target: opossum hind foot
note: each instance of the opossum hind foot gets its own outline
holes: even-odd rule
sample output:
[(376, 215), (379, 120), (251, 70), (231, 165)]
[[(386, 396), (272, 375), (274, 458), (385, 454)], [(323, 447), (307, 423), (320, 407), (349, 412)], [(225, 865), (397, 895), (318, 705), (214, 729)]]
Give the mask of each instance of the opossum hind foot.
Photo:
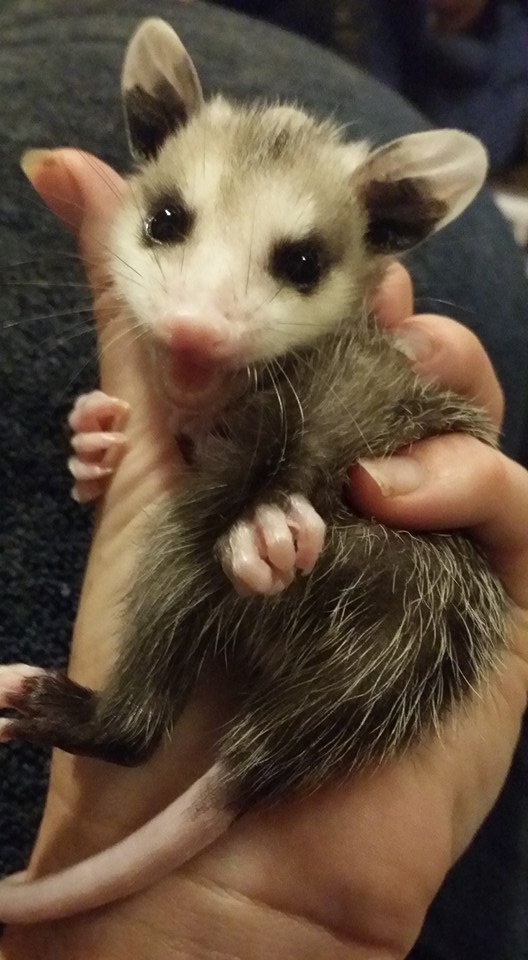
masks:
[(49, 746), (59, 746), (72, 752), (80, 752), (97, 707), (98, 697), (94, 692), (71, 681), (64, 675), (21, 664), (0, 666), (0, 709), (17, 712), (18, 716), (1, 719), (0, 734), (2, 740), (21, 739)]

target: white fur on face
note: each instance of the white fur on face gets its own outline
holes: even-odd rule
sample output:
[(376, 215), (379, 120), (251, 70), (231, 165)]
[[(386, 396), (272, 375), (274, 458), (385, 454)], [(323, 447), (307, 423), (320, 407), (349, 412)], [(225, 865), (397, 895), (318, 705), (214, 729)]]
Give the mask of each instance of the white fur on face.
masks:
[[(367, 151), (364, 144), (343, 148), (330, 126), (319, 127), (302, 113), (290, 107), (243, 111), (218, 98), (205, 107), (186, 127), (167, 141), (156, 160), (148, 164), (130, 183), (130, 189), (116, 223), (111, 245), (116, 256), (115, 284), (136, 321), (161, 341), (168, 343), (182, 318), (207, 332), (214, 328), (221, 353), (236, 366), (272, 357), (310, 341), (342, 321), (361, 302), (364, 224), (352, 194), (350, 171), (364, 160)], [(311, 293), (301, 293), (290, 284), (276, 279), (270, 272), (270, 258), (274, 245), (282, 241), (302, 239), (316, 233), (329, 254), (330, 269)], [(188, 237), (182, 243), (147, 246), (142, 236), (144, 220), (152, 213), (153, 197), (165, 198), (177, 190), (196, 219)], [(283, 143), (274, 151), (269, 148), (283, 130)]]

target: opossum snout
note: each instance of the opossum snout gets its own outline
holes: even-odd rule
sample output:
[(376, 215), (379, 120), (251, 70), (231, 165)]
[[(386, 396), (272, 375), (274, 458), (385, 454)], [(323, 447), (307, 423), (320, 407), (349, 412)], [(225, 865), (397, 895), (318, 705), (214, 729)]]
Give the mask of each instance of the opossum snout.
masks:
[(205, 365), (238, 366), (237, 361), (244, 352), (244, 330), (239, 322), (230, 320), (220, 312), (202, 311), (198, 313), (176, 313), (167, 315), (154, 328), (154, 334), (159, 344), (169, 353), (174, 356), (186, 354), (193, 357), (196, 363)]
[(175, 355), (183, 353), (193, 354), (197, 362), (203, 361), (205, 365), (228, 362), (238, 353), (240, 345), (240, 331), (221, 315), (205, 315), (177, 315), (167, 318), (164, 332), (168, 348)]
[(153, 331), (169, 384), (169, 392), (181, 394), (197, 396), (215, 390), (225, 374), (246, 364), (243, 331), (238, 323), (233, 323), (221, 314), (204, 311), (199, 313), (172, 314), (165, 316), (163, 322)]

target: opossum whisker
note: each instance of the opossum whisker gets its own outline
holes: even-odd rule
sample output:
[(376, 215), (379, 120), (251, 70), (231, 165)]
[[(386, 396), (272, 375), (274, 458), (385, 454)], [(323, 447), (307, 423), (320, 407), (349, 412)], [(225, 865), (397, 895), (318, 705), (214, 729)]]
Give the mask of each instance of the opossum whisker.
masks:
[[(61, 251), (53, 254), (59, 262), (63, 261), (66, 257), (77, 262), (80, 266), (87, 265), (95, 267), (107, 266), (108, 255), (117, 256), (109, 245), (101, 241), (97, 241), (104, 250), (106, 256), (98, 258), (86, 257), (70, 251)], [(45, 286), (61, 288), (66, 287), (89, 289), (87, 281), (32, 280), (0, 280), (0, 286), (13, 286), (20, 285)], [(51, 256), (44, 256), (28, 260), (23, 260), (7, 263), (0, 266), (5, 272), (25, 266), (29, 267), (39, 263), (46, 263)], [(124, 265), (128, 271), (133, 270), (142, 279), (142, 275), (123, 259)], [(113, 273), (117, 276), (126, 276), (132, 283), (134, 279), (127, 274), (120, 273), (114, 269)], [(97, 286), (94, 291), (97, 292)]]
[[(105, 352), (113, 347), (118, 343), (120, 339), (128, 337), (130, 333), (130, 329), (128, 330), (120, 331), (109, 343), (105, 345), (105, 349), (101, 351), (97, 343), (83, 364), (76, 370), (75, 375), (68, 380), (61, 394), (61, 398), (67, 395), (75, 381), (99, 356), (103, 356)], [(140, 339), (144, 334), (144, 330), (137, 326), (138, 333), (135, 339)], [(131, 343), (136, 342), (132, 339)]]
[(87, 336), (92, 334), (92, 326), (85, 324), (79, 324), (78, 326), (65, 332), (60, 332), (56, 331), (38, 342), (41, 347), (59, 347), (69, 343), (83, 336)]
[(428, 304), (433, 303), (440, 306), (449, 308), (456, 313), (462, 312), (468, 314), (470, 311), (457, 302), (434, 296), (428, 292), (426, 295), (415, 297), (414, 303), (415, 308), (419, 308), (421, 303), (425, 303)]
[(0, 287), (19, 287), (40, 289), (53, 291), (54, 288), (65, 289), (69, 288), (87, 290), (87, 283), (63, 282), (57, 283), (53, 281), (27, 280), (4, 280), (0, 279)]
[[(264, 412), (261, 407), (256, 434), (248, 469), (246, 472), (246, 476), (244, 480), (244, 487), (246, 490), (251, 479), (252, 471), (259, 449), (263, 425)], [(257, 386), (257, 374), (255, 369), (254, 371), (254, 389), (256, 392)]]
[(138, 276), (143, 280), (145, 279), (139, 271), (126, 261), (112, 249), (113, 248), (108, 247), (108, 251), (113, 258), (118, 260), (129, 270), (130, 270)]
[(336, 139), (341, 139), (344, 133), (351, 130), (358, 129), (359, 125), (357, 121), (353, 120), (349, 121), (346, 121), (336, 125), (334, 128), (336, 136)]
[[(45, 211), (49, 214), (49, 209), (40, 196), (39, 196), (24, 183), (20, 189), (14, 191), (14, 195), (17, 195), (23, 199), (24, 203), (28, 203), (37, 208), (41, 213)], [(49, 193), (48, 196), (52, 199), (59, 200), (64, 204), (74, 210), (83, 211), (83, 205), (76, 201), (57, 193)], [(67, 217), (61, 216), (61, 221), (73, 229), (76, 225), (73, 220), (69, 220)]]
[(298, 393), (284, 367), (284, 364), (277, 360), (276, 364), (280, 372), (288, 384), (297, 406), (300, 414), (300, 433), (304, 433), (305, 421), (305, 415), (302, 403)]
[(112, 181), (109, 176), (93, 158), (85, 151), (79, 150), (80, 154), (91, 169), (97, 174), (99, 178), (108, 188), (116, 199), (120, 199), (121, 193)]
[(62, 311), (55, 311), (51, 313), (34, 316), (25, 317), (15, 321), (0, 324), (0, 333), (3, 333), (31, 322), (39, 322), (58, 319), (62, 319), (68, 317), (77, 317), (83, 314), (93, 315), (93, 308), (91, 305), (86, 307), (77, 307)]
[(283, 283), (281, 284), (277, 284), (275, 292), (271, 296), (267, 297), (259, 304), (255, 308), (255, 314), (259, 312), (263, 307), (273, 302), (278, 295), (284, 290), (285, 284)]
[(289, 436), (287, 419), (285, 415), (284, 399), (280, 387), (280, 383), (276, 376), (273, 363), (270, 363), (265, 365), (269, 374), (280, 411), (280, 428), (282, 439), (281, 449), (276, 461), (275, 467), (270, 474), (272, 478), (280, 469), (287, 446)]
[(99, 358), (103, 357), (108, 351), (112, 351), (119, 342), (123, 340), (129, 340), (129, 346), (133, 345), (141, 340), (146, 338), (146, 333), (142, 326), (138, 323), (134, 325), (130, 324), (129, 328), (120, 331), (105, 344), (103, 349), (99, 348)]
[(57, 261), (61, 266), (66, 258), (80, 263), (85, 262), (96, 262), (87, 258), (81, 259), (80, 255), (74, 251), (54, 248), (54, 249), (46, 253), (21, 260), (0, 262), (0, 269), (16, 269), (23, 267), (31, 266), (35, 264), (49, 264), (49, 262)]
[[(103, 281), (99, 283), (89, 285), (87, 281), (75, 281), (35, 280), (26, 278), (22, 280), (12, 279), (0, 279), (0, 287), (23, 287), (53, 291), (55, 288), (60, 289), (77, 289), (86, 291), (87, 293), (91, 290), (93, 295), (96, 296), (108, 288), (108, 284)], [(146, 284), (139, 281), (120, 271), (114, 270), (114, 276), (126, 277), (127, 281), (146, 288)]]
[[(144, 213), (141, 208), (133, 182), (129, 182), (129, 187), (130, 195), (138, 214), (138, 219), (140, 223), (144, 223)], [(151, 244), (150, 250), (156, 264), (160, 273), (163, 287), (166, 291), (166, 280), (156, 246), (156, 244)]]
[(247, 256), (247, 266), (245, 286), (245, 294), (248, 294), (251, 271), (254, 237), (256, 218), (256, 211), (259, 198), (257, 194), (254, 200), (250, 225), (250, 231)]
[[(361, 427), (358, 420), (353, 414), (350, 408), (338, 394), (336, 390), (335, 385), (330, 377), (325, 376), (322, 381), (327, 391), (332, 394), (335, 400), (342, 408), (351, 424), (358, 432), (365, 444), (365, 446), (369, 453), (372, 452), (372, 446), (365, 433)], [(303, 357), (303, 361), (311, 372), (316, 373), (320, 376), (320, 371), (314, 366), (313, 362), (309, 361), (307, 358)]]

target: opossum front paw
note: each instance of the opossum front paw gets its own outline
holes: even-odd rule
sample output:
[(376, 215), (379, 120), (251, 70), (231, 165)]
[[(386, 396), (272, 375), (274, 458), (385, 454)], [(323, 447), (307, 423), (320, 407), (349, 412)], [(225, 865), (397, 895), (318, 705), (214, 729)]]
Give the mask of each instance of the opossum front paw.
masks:
[(275, 594), (286, 588), (292, 581), (297, 571), (307, 574), (311, 572), (323, 548), (325, 529), (325, 523), (304, 496), (299, 494), (291, 496), (285, 509), (269, 503), (258, 506), (252, 519), (239, 521), (218, 544), (218, 554), (224, 571), (235, 587), (241, 594)]
[(104, 491), (107, 478), (111, 475), (124, 451), (126, 440), (122, 431), (129, 412), (129, 405), (125, 402), (109, 396), (100, 390), (96, 390), (78, 397), (67, 421), (73, 432), (71, 443), (74, 453), (68, 462), (68, 467), (75, 480), (71, 495), (79, 502), (88, 502), (98, 498)]

